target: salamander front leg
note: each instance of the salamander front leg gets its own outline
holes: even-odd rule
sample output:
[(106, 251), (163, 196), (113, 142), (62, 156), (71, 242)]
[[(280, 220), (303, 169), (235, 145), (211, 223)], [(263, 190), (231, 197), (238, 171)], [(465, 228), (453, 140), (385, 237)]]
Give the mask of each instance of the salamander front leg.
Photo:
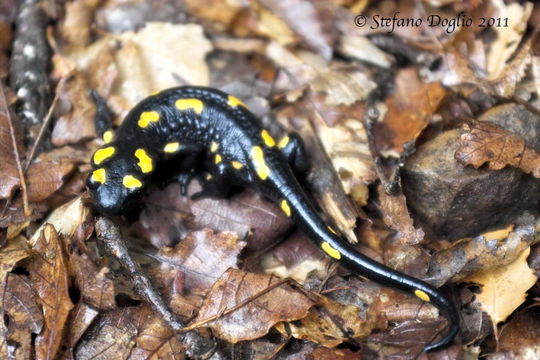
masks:
[(282, 137), (278, 143), (279, 150), (280, 149), (286, 157), (291, 168), (296, 175), (302, 176), (306, 174), (310, 167), (308, 157), (305, 148), (304, 144), (300, 136), (296, 133), (292, 133)]
[(227, 197), (231, 192), (232, 186), (230, 180), (227, 176), (228, 170), (225, 164), (220, 164), (215, 167), (215, 172), (211, 173), (205, 171), (199, 179), (202, 187), (201, 191), (194, 194), (191, 198), (195, 200), (203, 198), (220, 198)]

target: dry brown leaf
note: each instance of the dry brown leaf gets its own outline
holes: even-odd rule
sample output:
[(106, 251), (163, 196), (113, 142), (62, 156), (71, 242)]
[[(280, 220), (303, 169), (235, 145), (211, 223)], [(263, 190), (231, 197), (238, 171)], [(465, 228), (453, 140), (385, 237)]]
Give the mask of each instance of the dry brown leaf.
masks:
[(26, 276), (14, 274), (9, 274), (5, 293), (0, 292), (4, 302), (2, 307), (10, 319), (10, 326), (14, 325), (30, 333), (38, 334), (41, 330), (43, 325), (43, 315), (39, 306), (31, 285), (29, 278)]
[(532, 356), (540, 354), (540, 342), (537, 340), (540, 339), (540, 317), (538, 313), (538, 305), (525, 309), (511, 319), (501, 330), (499, 334), (498, 351), (505, 352), (511, 352), (514, 359), (526, 359)]
[(463, 126), (464, 132), (460, 138), (460, 145), (455, 154), (456, 159), (467, 165), (471, 165), (477, 168), (488, 162), (489, 169), (498, 170), (502, 169), (508, 165), (518, 168), (526, 173), (532, 173), (535, 177), (540, 178), (540, 154), (526, 144), (525, 140), (518, 136), (513, 135), (509, 133), (503, 128), (497, 125), (486, 122), (476, 122), (472, 126), (467, 124)]
[(240, 2), (217, 0), (207, 0), (203, 1), (197, 0), (184, 0), (183, 3), (187, 12), (192, 16), (215, 23), (216, 22), (226, 25), (230, 25), (231, 22), (242, 8)]
[(285, 241), (268, 251), (261, 260), (257, 259), (263, 271), (267, 273), (271, 273), (282, 278), (290, 278), (302, 284), (303, 284), (314, 276), (321, 278), (325, 278), (329, 276), (330, 267), (328, 265), (331, 260), (322, 253), (318, 247), (314, 245), (310, 239), (303, 232), (297, 231)]
[(246, 245), (246, 242), (239, 240), (237, 235), (233, 233), (227, 232), (215, 234), (212, 230), (206, 229), (191, 233), (173, 248), (167, 248), (161, 249), (155, 258), (164, 265), (157, 269), (154, 273), (156, 277), (164, 276), (157, 273), (166, 273), (171, 269), (175, 275), (176, 270), (182, 271), (185, 275), (184, 286), (189, 293), (205, 293), (228, 268), (236, 268), (239, 254)]
[(68, 338), (66, 342), (69, 346), (69, 350), (73, 351), (75, 347), (83, 335), (87, 330), (92, 323), (95, 318), (99, 315), (99, 311), (89, 306), (81, 301), (76, 305), (75, 309), (71, 312), (70, 321), (68, 326), (69, 330), (69, 334)]
[(96, 309), (105, 310), (111, 310), (116, 308), (115, 295), (115, 290), (113, 281), (107, 277), (109, 270), (107, 267), (98, 268), (86, 254), (82, 254), (72, 253), (69, 258), (72, 271), (72, 275), (77, 283), (82, 298), (86, 304), (91, 306)]
[[(8, 288), (8, 274), (19, 261), (31, 255), (24, 237), (16, 237), (16, 238), (9, 240), (6, 246), (0, 248), (0, 309), (4, 309), (6, 315), (10, 316), (10, 309), (8, 297), (9, 292)], [(8, 329), (6, 321), (0, 321), (0, 334), (3, 334), (0, 338), (0, 358), (8, 358), (7, 346), (8, 334)], [(25, 332), (29, 334), (29, 333), (25, 328)]]
[(136, 33), (130, 32), (123, 33), (119, 39), (122, 43), (122, 47), (116, 54), (116, 60), (119, 76), (116, 82), (117, 86), (113, 91), (115, 95), (119, 95), (128, 100), (127, 104), (130, 109), (142, 98), (153, 92), (178, 85), (180, 80), (192, 85), (208, 85), (210, 76), (205, 57), (212, 47), (208, 39), (204, 36), (203, 29), (200, 25), (192, 24), (177, 24), (150, 22), (142, 29)]
[[(8, 108), (0, 108), (0, 190), (0, 199), (5, 199), (9, 197), (20, 182), (12, 138), (12, 129), (14, 125), (10, 123), (11, 119)], [(21, 143), (17, 142), (17, 151), (21, 151)], [(19, 141), (20, 137), (18, 136), (14, 136)], [(6, 104), (2, 100), (0, 104)], [(0, 97), (3, 94), (0, 90)]]
[(311, 48), (321, 55), (325, 59), (330, 60), (332, 53), (332, 48), (331, 43), (335, 34), (331, 13), (322, 7), (323, 2), (319, 3), (303, 0), (259, 0), (259, 2), (269, 9), (274, 14), (287, 23), (291, 30), (303, 38), (305, 43)]
[(185, 349), (179, 336), (172, 331), (158, 316), (153, 314), (142, 323), (136, 339), (136, 345), (129, 357), (130, 360), (161, 359), (181, 360), (185, 358)]
[(397, 232), (396, 237), (403, 245), (414, 245), (420, 243), (424, 238), (424, 231), (421, 229), (416, 229), (408, 209), (405, 196), (402, 193), (394, 196), (388, 195), (380, 183), (377, 188), (377, 192), (379, 196), (381, 212), (385, 223)]
[(527, 248), (514, 262), (496, 269), (475, 274), (463, 280), (467, 282), (473, 282), (481, 285), (481, 292), (475, 296), (483, 311), (490, 315), (494, 326), (498, 323), (503, 321), (518, 307), (524, 302), (527, 295), (526, 292), (536, 283), (537, 279), (532, 269), (530, 269), (527, 263), (527, 258), (530, 252), (530, 248)]
[(298, 339), (311, 341), (327, 347), (334, 347), (350, 339), (362, 339), (368, 336), (372, 332), (375, 322), (375, 318), (374, 314), (368, 313), (366, 318), (361, 315), (361, 311), (358, 307), (351, 305), (346, 305), (336, 302), (325, 297), (321, 297), (316, 307), (312, 307), (309, 312), (308, 316), (300, 320), (289, 323), (281, 323), (276, 326), (276, 329), (284, 334), (290, 334)]
[(396, 79), (396, 91), (394, 95), (386, 100), (388, 110), (381, 125), (392, 134), (385, 142), (387, 146), (394, 149), (400, 153), (404, 150), (402, 147), (405, 143), (416, 139), (421, 132), (429, 123), (433, 114), (438, 108), (446, 92), (439, 82), (425, 83), (420, 80), (416, 69), (411, 67), (400, 70), (397, 74)]
[(68, 271), (66, 258), (62, 246), (60, 237), (53, 226), (49, 224), (43, 228), (37, 241), (33, 247), (35, 254), (28, 267), (33, 286), (39, 298), (43, 311), (45, 322), (45, 326), (42, 332), (36, 337), (36, 358), (52, 360), (59, 349), (63, 339), (63, 332), (67, 322), (69, 313), (73, 306), (69, 294)]
[(297, 320), (305, 317), (308, 313), (309, 308), (315, 304), (307, 296), (288, 285), (275, 276), (250, 273), (234, 269), (230, 269), (216, 282), (207, 296), (201, 309), (195, 321), (199, 326), (209, 326), (216, 336), (231, 343), (235, 343), (239, 341), (255, 339), (264, 336), (272, 326), (279, 322)]
[(75, 164), (69, 160), (65, 160), (58, 162), (45, 162), (35, 163), (30, 166), (27, 173), (27, 182), (28, 200), (34, 202), (41, 201), (46, 199), (62, 186), (65, 182), (64, 178), (74, 170)]
[(60, 107), (64, 110), (57, 120), (52, 133), (52, 142), (56, 147), (60, 146), (77, 143), (85, 139), (92, 138), (96, 136), (94, 124), (94, 118), (96, 109), (94, 101), (90, 97), (87, 84), (83, 78), (81, 73), (76, 73), (68, 80), (67, 80), (61, 90), (62, 92), (59, 96)]
[(137, 336), (141, 321), (150, 315), (146, 307), (126, 307), (113, 311), (107, 312), (101, 315), (92, 327), (96, 331), (91, 331), (86, 333), (79, 343), (74, 354), (74, 359), (127, 359), (135, 345), (135, 340)]

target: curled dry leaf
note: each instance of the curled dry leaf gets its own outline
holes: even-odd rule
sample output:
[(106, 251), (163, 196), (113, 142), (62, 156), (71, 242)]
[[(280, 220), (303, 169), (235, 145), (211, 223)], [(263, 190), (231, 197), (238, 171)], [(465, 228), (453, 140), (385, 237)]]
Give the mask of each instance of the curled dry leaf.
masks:
[(352, 305), (346, 305), (336, 302), (325, 297), (320, 297), (318, 304), (310, 309), (308, 316), (298, 321), (287, 323), (280, 323), (276, 327), (279, 331), (285, 334), (290, 334), (296, 338), (311, 341), (327, 347), (334, 347), (350, 339), (361, 339), (366, 337), (372, 332), (375, 321), (375, 317), (373, 313), (362, 314), (361, 310), (357, 307)]
[(33, 247), (35, 254), (28, 267), (32, 284), (39, 298), (43, 311), (45, 326), (36, 339), (36, 357), (42, 359), (54, 359), (59, 349), (63, 339), (63, 332), (68, 319), (69, 313), (73, 306), (69, 295), (68, 270), (66, 257), (63, 251), (60, 236), (52, 225), (46, 224), (40, 232), (39, 238)]
[(73, 237), (80, 226), (84, 223), (90, 220), (90, 210), (87, 203), (86, 204), (82, 197), (78, 197), (74, 199), (54, 210), (45, 221), (43, 225), (36, 231), (30, 240), (30, 244), (35, 244), (38, 240), (44, 227), (51, 225), (61, 234), (67, 237)]
[(66, 341), (69, 346), (69, 350), (72, 351), (94, 320), (99, 314), (98, 310), (88, 305), (81, 301), (77, 304), (75, 308), (71, 313), (69, 327), (69, 335), (67, 341)]
[(415, 228), (407, 206), (405, 196), (401, 193), (394, 196), (388, 195), (381, 184), (378, 185), (377, 190), (379, 197), (381, 210), (384, 222), (397, 232), (396, 237), (403, 245), (414, 245), (419, 243), (424, 239), (424, 230)]
[(489, 314), (494, 326), (498, 323), (503, 321), (519, 306), (524, 302), (527, 295), (526, 292), (536, 283), (537, 279), (532, 269), (530, 269), (527, 263), (527, 258), (530, 252), (530, 246), (513, 262), (495, 269), (478, 273), (463, 280), (481, 285), (481, 292), (476, 295), (476, 299), (480, 304), (482, 310)]
[(503, 128), (492, 123), (484, 122), (476, 122), (472, 125), (465, 124), (463, 128), (465, 132), (460, 136), (460, 145), (455, 154), (456, 159), (467, 165), (471, 165), (477, 168), (488, 162), (489, 168), (493, 170), (499, 170), (509, 165), (520, 169), (526, 173), (532, 173), (536, 178), (540, 178), (540, 153), (528, 146), (523, 138), (510, 134)]
[(481, 271), (489, 271), (502, 265), (506, 265), (517, 259), (520, 254), (538, 240), (535, 240), (535, 224), (533, 216), (526, 216), (519, 220), (520, 224), (513, 230), (513, 226), (510, 226), (506, 229), (499, 231), (494, 231), (486, 233), (474, 238), (466, 238), (454, 244), (451, 248), (435, 253), (432, 257), (429, 268), (428, 275), (435, 285), (441, 285), (451, 279), (455, 282), (462, 281), (466, 277)]
[(266, 335), (271, 327), (280, 322), (297, 320), (305, 317), (308, 313), (309, 308), (314, 305), (313, 301), (301, 292), (272, 275), (256, 274), (234, 269), (230, 269), (222, 275), (220, 279), (215, 283), (207, 297), (195, 321), (198, 326), (209, 326), (217, 337), (232, 343), (245, 340), (255, 339)]

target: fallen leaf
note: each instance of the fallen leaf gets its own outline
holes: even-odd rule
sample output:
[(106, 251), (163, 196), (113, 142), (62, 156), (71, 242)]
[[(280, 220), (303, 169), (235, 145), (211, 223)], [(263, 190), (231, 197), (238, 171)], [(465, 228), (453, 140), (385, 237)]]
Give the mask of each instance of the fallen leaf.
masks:
[(368, 336), (372, 332), (375, 321), (375, 316), (371, 313), (363, 314), (361, 310), (356, 306), (343, 304), (333, 301), (325, 297), (320, 297), (318, 304), (310, 309), (308, 316), (300, 320), (288, 323), (280, 323), (275, 327), (284, 334), (289, 334), (298, 339), (311, 341), (327, 347), (335, 347), (344, 342), (351, 339), (362, 339)]
[(45, 326), (43, 330), (36, 338), (36, 357), (42, 359), (53, 359), (58, 351), (63, 339), (63, 332), (68, 320), (69, 313), (73, 306), (69, 294), (69, 290), (67, 261), (62, 246), (60, 236), (52, 225), (48, 224), (42, 230), (37, 241), (33, 247), (35, 254), (28, 267), (32, 284), (38, 296), (43, 311)]
[(35, 244), (38, 240), (44, 228), (51, 224), (61, 234), (69, 238), (73, 237), (76, 233), (77, 229), (86, 222), (90, 220), (91, 215), (88, 203), (80, 196), (55, 209), (44, 222), (38, 230), (36, 230), (30, 240), (30, 244)]
[(115, 290), (113, 281), (107, 277), (109, 270), (107, 267), (98, 268), (86, 254), (71, 253), (69, 258), (72, 274), (77, 284), (83, 300), (86, 304), (91, 306), (96, 309), (103, 310), (111, 310), (116, 308), (115, 295)]
[(414, 226), (413, 220), (408, 209), (405, 196), (401, 193), (397, 195), (388, 195), (380, 183), (377, 187), (377, 192), (379, 196), (381, 210), (384, 222), (390, 227), (396, 231), (396, 238), (404, 245), (415, 245), (420, 243), (424, 238), (424, 232), (421, 228), (417, 229)]
[(177, 360), (185, 358), (185, 348), (181, 341), (181, 337), (173, 332), (157, 315), (151, 314), (141, 325), (136, 340), (136, 345), (129, 357), (130, 360), (147, 359), (166, 359)]
[(440, 103), (445, 96), (446, 92), (439, 82), (425, 83), (420, 79), (416, 68), (409, 67), (401, 70), (396, 74), (395, 85), (396, 89), (394, 95), (386, 100), (388, 110), (382, 122), (376, 126), (382, 128), (391, 133), (381, 142), (388, 145), (400, 153), (403, 151), (403, 145), (408, 142), (416, 139), (424, 128), (428, 125), (433, 115), (438, 108)]
[(69, 334), (68, 338), (66, 342), (69, 346), (69, 351), (73, 352), (76, 346), (81, 338), (90, 326), (95, 318), (99, 315), (99, 311), (95, 309), (81, 301), (77, 304), (75, 308), (71, 313), (69, 327)]
[(533, 4), (529, 2), (523, 4), (511, 3), (507, 5), (503, 2), (492, 2), (497, 8), (498, 12), (495, 16), (503, 16), (508, 22), (508, 26), (497, 26), (492, 28), (497, 35), (496, 40), (491, 43), (486, 60), (487, 64), (488, 78), (491, 79), (497, 78), (507, 65), (506, 62), (512, 56), (519, 45), (527, 26), (527, 21), (531, 14), (533, 9)]
[(74, 170), (75, 165), (70, 159), (58, 162), (41, 162), (32, 164), (29, 168), (27, 174), (27, 183), (28, 199), (33, 202), (42, 201), (46, 199), (62, 186), (65, 182), (65, 178)]
[(237, 235), (233, 233), (227, 232), (215, 234), (212, 230), (207, 229), (191, 233), (173, 248), (163, 248), (154, 257), (163, 265), (153, 273), (157, 277), (161, 277), (170, 270), (173, 270), (173, 275), (177, 270), (185, 273), (184, 285), (188, 293), (205, 293), (228, 268), (236, 268), (239, 254), (246, 245), (246, 242), (239, 240)]
[(477, 168), (488, 162), (489, 169), (498, 170), (502, 169), (508, 165), (518, 168), (526, 173), (532, 173), (536, 178), (540, 178), (540, 154), (532, 148), (528, 146), (523, 138), (510, 134), (503, 128), (497, 125), (486, 122), (476, 122), (472, 125), (465, 124), (463, 128), (465, 132), (460, 136), (460, 145), (455, 154), (456, 159), (464, 164), (473, 166)]
[(76, 347), (74, 355), (75, 359), (122, 359), (127, 359), (135, 345), (135, 341), (141, 321), (149, 315), (148, 310), (144, 307), (128, 307), (104, 313), (95, 321)]
[(245, 272), (241, 270), (231, 269), (222, 275), (220, 279), (216, 282), (207, 296), (197, 317), (194, 321), (199, 326), (207, 326), (211, 328), (216, 336), (231, 343), (235, 343), (239, 341), (255, 339), (264, 336), (272, 326), (279, 322), (297, 320), (305, 317), (308, 313), (309, 308), (315, 303), (301, 292), (288, 285), (275, 276)]
[[(20, 137), (9, 113), (9, 109), (6, 107), (0, 107), (0, 159), (3, 159), (0, 162), (0, 199), (5, 199), (9, 197), (20, 183), (19, 175), (17, 167), (16, 158), (14, 151), (20, 152), (22, 148), (22, 144), (20, 141)], [(12, 140), (12, 136), (16, 139), (17, 149), (14, 148), (14, 144)], [(4, 92), (0, 90), (0, 96), (4, 96)], [(0, 101), (0, 104), (6, 104), (6, 101)]]
[(491, 231), (480, 235), (474, 238), (465, 238), (453, 244), (450, 248), (439, 251), (432, 255), (427, 276), (431, 279), (433, 284), (440, 286), (450, 280), (457, 282), (463, 281), (467, 277), (479, 272), (488, 272), (502, 265), (507, 265), (516, 260), (524, 250), (530, 247), (535, 242), (535, 219), (530, 215), (519, 219), (514, 230), (513, 226), (497, 231)]
[(499, 332), (498, 341), (498, 352), (511, 352), (513, 358), (520, 359), (527, 359), (528, 355), (533, 356), (540, 354), (540, 344), (538, 340), (540, 337), (540, 317), (538, 313), (538, 304), (523, 310), (506, 323)]
[(480, 303), (481, 309), (490, 315), (494, 327), (500, 322), (505, 321), (510, 314), (525, 301), (527, 291), (536, 283), (537, 279), (533, 270), (528, 267), (527, 258), (530, 252), (530, 247), (523, 251), (521, 255), (512, 263), (493, 270), (482, 272), (468, 277), (463, 281), (478, 283), (481, 287), (481, 292), (476, 295), (476, 300)]
[(94, 119), (96, 110), (95, 103), (89, 94), (88, 87), (81, 73), (76, 71), (64, 84), (59, 95), (59, 103), (62, 110), (59, 115), (52, 132), (52, 143), (57, 147), (69, 144), (74, 144), (86, 139), (92, 138), (96, 136), (94, 124)]

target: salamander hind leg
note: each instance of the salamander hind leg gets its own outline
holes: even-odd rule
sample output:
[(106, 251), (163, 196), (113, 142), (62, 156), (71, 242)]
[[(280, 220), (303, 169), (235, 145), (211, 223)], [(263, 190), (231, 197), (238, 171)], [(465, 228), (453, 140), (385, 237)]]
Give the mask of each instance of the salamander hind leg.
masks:
[(304, 144), (300, 136), (296, 133), (292, 133), (282, 137), (278, 142), (278, 146), (287, 159), (290, 166), (294, 173), (301, 176), (306, 174), (310, 167), (308, 157), (305, 148)]

